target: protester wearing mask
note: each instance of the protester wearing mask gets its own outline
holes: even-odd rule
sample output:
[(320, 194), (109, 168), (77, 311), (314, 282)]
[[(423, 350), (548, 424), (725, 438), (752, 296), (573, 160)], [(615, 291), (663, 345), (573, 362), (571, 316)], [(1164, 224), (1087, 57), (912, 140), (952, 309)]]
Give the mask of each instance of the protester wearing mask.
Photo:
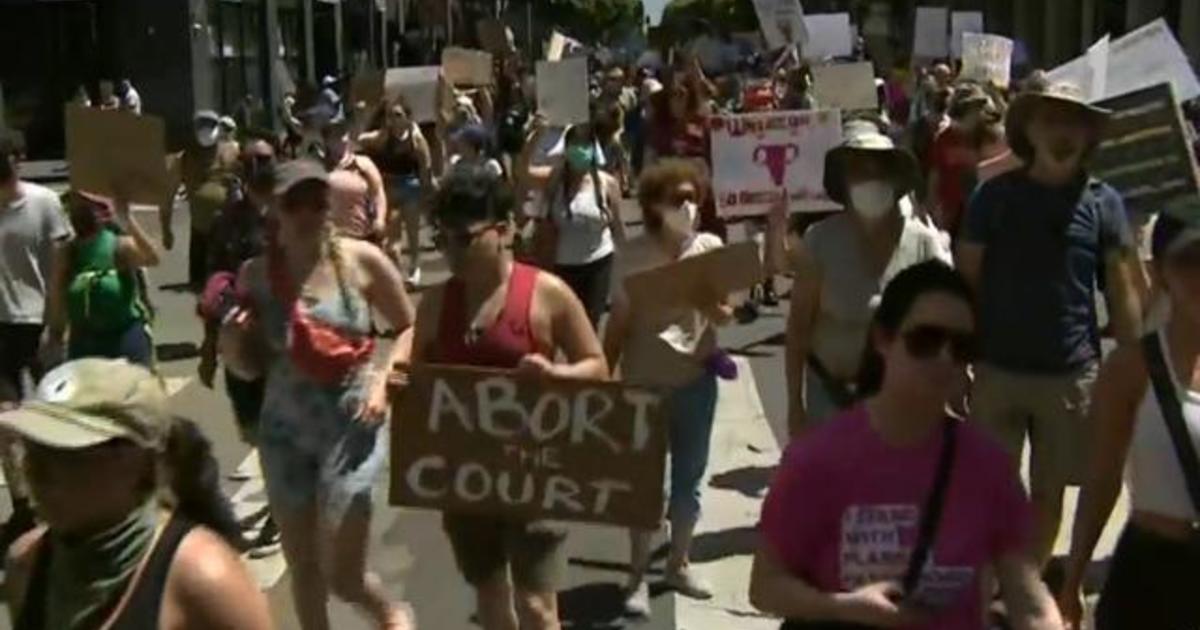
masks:
[(1087, 104), (1077, 87), (1062, 83), (1019, 95), (1008, 111), (1007, 140), (1026, 167), (990, 179), (973, 195), (956, 258), (963, 273), (978, 293), (981, 316), (981, 353), (971, 404), (974, 419), (990, 430), (1007, 448), (1015, 464), (1019, 463), (1027, 434), (1031, 442), (1030, 489), (1037, 516), (1037, 550), (1039, 562), (1049, 562), (1058, 531), (1065, 485), (1081, 478), (1081, 459), (1093, 432), (1085, 425), (1101, 352), (1096, 303), (1096, 284), (1106, 287), (1109, 319), (1120, 343), (1134, 341), (1142, 313), (1134, 278), (1141, 273), (1121, 196), (1111, 187), (1089, 176), (1084, 165), (1101, 138), (1108, 112)]
[[(52, 292), (52, 270), (65, 264), (65, 245), (70, 237), (70, 230), (58, 195), (48, 188), (19, 179), (19, 166), (24, 150), (23, 138), (14, 131), (0, 129), (0, 244), (0, 285), (6, 288), (0, 295), (0, 403), (17, 402), (25, 397), (25, 374), (35, 381), (41, 377), (43, 366), (39, 358), (40, 348), (43, 344), (44, 326), (55, 307), (46, 303)], [(24, 479), (10, 441), (0, 438), (0, 457), (12, 504), (12, 513), (0, 532), (0, 549), (6, 549), (10, 543), (35, 524)]]
[(867, 400), (789, 444), (762, 508), (759, 545), (750, 577), (750, 600), (760, 610), (789, 619), (782, 629), (823, 628), (985, 628), (982, 594), (985, 574), (994, 574), (1013, 629), (1059, 630), (1062, 622), (1029, 550), (1030, 508), (1016, 471), (1001, 448), (972, 425), (947, 416), (944, 408), (960, 393), (975, 346), (976, 322), (970, 287), (945, 263), (931, 259), (900, 272), (885, 288), (867, 341), (870, 352), (858, 381)]
[(968, 195), (974, 188), (975, 169), (980, 161), (978, 138), (983, 127), (997, 123), (1002, 119), (991, 98), (981, 87), (973, 84), (964, 84), (955, 89), (947, 112), (952, 123), (935, 138), (930, 154), (929, 179), (926, 197), (931, 209), (929, 213), (938, 227), (950, 235), (952, 239), (957, 239)]
[[(580, 302), (568, 286), (556, 276), (512, 260), (511, 253), (513, 199), (504, 186), (480, 166), (448, 176), (438, 193), (435, 212), (437, 246), (446, 254), (452, 276), (444, 285), (429, 288), (420, 302), (410, 356), (405, 356), (403, 344), (398, 344), (393, 363), (465, 365), (508, 370), (533, 378), (606, 379), (609, 373), (601, 346)], [(493, 516), (447, 512), (442, 519), (459, 568), (468, 583), (476, 589), (477, 620), (484, 630), (555, 630), (559, 629), (557, 594), (566, 570), (565, 530), (549, 521), (523, 522)]]
[(1155, 225), (1152, 240), (1154, 278), (1170, 304), (1167, 324), (1143, 338), (1142, 344), (1118, 347), (1105, 360), (1096, 382), (1092, 417), (1097, 435), (1090, 459), (1090, 473), (1082, 489), (1060, 604), (1072, 628), (1081, 628), (1083, 578), (1096, 544), (1120, 492), (1124, 469), (1130, 492), (1132, 512), (1110, 564), (1106, 583), (1095, 614), (1097, 630), (1132, 628), (1200, 628), (1200, 605), (1195, 588), (1200, 582), (1200, 556), (1194, 524), (1200, 520), (1200, 471), (1184, 465), (1177, 447), (1200, 453), (1200, 291), (1200, 229), (1171, 215), (1161, 215)]
[(243, 294), (242, 306), (226, 317), (219, 342), (225, 365), (242, 380), (267, 379), (258, 430), (258, 445), (271, 512), (279, 528), (289, 570), (297, 616), (303, 628), (329, 628), (327, 600), (330, 593), (361, 609), (378, 629), (407, 630), (413, 627), (408, 615), (388, 598), (377, 575), (367, 571), (366, 558), (372, 509), (372, 486), (386, 458), (387, 384), (391, 363), (376, 365), (371, 326), (372, 310), (379, 312), (393, 329), (404, 332), (412, 323), (412, 307), (395, 266), (376, 246), (341, 236), (331, 225), (330, 175), (320, 163), (300, 159), (277, 167), (273, 199), (279, 221), (278, 246), (243, 266), (237, 283)]
[(382, 243), (386, 229), (387, 199), (383, 178), (375, 164), (368, 156), (356, 154), (351, 144), (350, 123), (340, 112), (319, 106), (309, 117), (320, 131), (322, 160), (329, 173), (331, 204), (330, 220), (341, 236), (378, 244)]
[(410, 287), (419, 286), (421, 277), (421, 226), (425, 196), (433, 191), (430, 148), (420, 128), (411, 117), (411, 109), (401, 97), (389, 106), (383, 128), (361, 135), (358, 143), (373, 159), (383, 174), (388, 200), (392, 205), (387, 221), (387, 249), (397, 262), (401, 260), (400, 241), (407, 235), (409, 261), (407, 281)]
[[(621, 379), (628, 382), (670, 391), (668, 405), (671, 482), (668, 518), (670, 523), (671, 549), (667, 563), (666, 583), (685, 596), (709, 600), (713, 592), (690, 569), (688, 561), (692, 538), (700, 514), (700, 484), (706, 470), (717, 397), (717, 369), (728, 360), (718, 347), (715, 328), (732, 320), (732, 309), (724, 295), (696, 295), (690, 303), (662, 305), (649, 301), (632, 301), (620, 282), (605, 330), (604, 348), (609, 365), (620, 366)], [(620, 266), (624, 277), (720, 248), (723, 241), (713, 235), (696, 231), (699, 205), (709, 190), (709, 182), (692, 164), (678, 159), (666, 159), (648, 168), (639, 182), (639, 197), (647, 230), (645, 234), (631, 240), (622, 251)], [(626, 593), (626, 612), (643, 617), (650, 613), (649, 589), (644, 576), (650, 562), (650, 532), (631, 531), (631, 574)]]
[[(235, 142), (220, 140), (219, 115), (208, 110), (196, 113), (193, 124), (194, 140), (184, 151), (180, 160), (182, 182), (188, 203), (188, 212), (191, 223), (188, 257), (188, 283), (195, 292), (203, 289), (212, 224), (217, 214), (227, 201), (231, 184), (235, 179), (240, 150)], [(170, 226), (171, 202), (162, 206), (164, 227)], [(174, 240), (173, 233), (168, 229), (163, 234), (164, 247), (171, 250)]]
[(919, 185), (916, 161), (908, 152), (898, 148), (870, 122), (852, 121), (846, 126), (844, 143), (826, 154), (824, 188), (831, 199), (846, 206), (846, 210), (812, 226), (795, 249), (791, 309), (787, 326), (787, 375), (789, 403), (789, 428), (795, 436), (852, 403), (871, 320), (880, 293), (890, 280), (907, 267), (932, 259), (949, 260), (950, 256), (933, 229), (901, 210), (901, 200)]
[(600, 168), (602, 155), (589, 124), (571, 126), (565, 135), (562, 163), (553, 171), (541, 195), (542, 205), (534, 243), (541, 239), (546, 250), (544, 263), (569, 285), (583, 304), (590, 320), (597, 329), (607, 306), (610, 289), (614, 254), (625, 240), (624, 225), (620, 217), (621, 190), (618, 181)]

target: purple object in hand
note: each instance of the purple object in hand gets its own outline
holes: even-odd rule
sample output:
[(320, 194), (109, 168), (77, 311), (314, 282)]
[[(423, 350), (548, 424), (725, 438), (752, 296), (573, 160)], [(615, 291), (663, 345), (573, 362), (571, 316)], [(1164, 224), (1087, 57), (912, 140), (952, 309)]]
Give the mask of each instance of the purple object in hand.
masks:
[(718, 349), (711, 354), (706, 363), (706, 367), (709, 373), (718, 377), (719, 379), (729, 381), (736, 380), (738, 376), (738, 367), (735, 361), (723, 350)]

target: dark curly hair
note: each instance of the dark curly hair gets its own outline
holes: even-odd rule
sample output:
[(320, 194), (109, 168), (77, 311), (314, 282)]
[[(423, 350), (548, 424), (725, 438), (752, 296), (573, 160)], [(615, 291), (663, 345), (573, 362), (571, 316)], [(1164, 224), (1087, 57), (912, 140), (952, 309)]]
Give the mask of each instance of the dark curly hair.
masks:
[(506, 183), (481, 165), (458, 165), (444, 181), (435, 198), (433, 219), (436, 223), (463, 224), (485, 221), (506, 221), (510, 219), (515, 205), (514, 196)]

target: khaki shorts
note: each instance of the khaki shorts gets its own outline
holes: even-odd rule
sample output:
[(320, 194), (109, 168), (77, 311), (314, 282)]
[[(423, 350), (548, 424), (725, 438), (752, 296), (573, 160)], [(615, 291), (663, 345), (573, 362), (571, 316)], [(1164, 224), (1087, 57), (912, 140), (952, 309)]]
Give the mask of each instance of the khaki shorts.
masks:
[(1059, 493), (1068, 485), (1077, 485), (1082, 482), (1093, 436), (1088, 417), (1093, 386), (1099, 366), (1094, 362), (1072, 373), (1061, 375), (1029, 375), (1012, 372), (984, 364), (978, 365), (971, 403), (971, 417), (1003, 445), (1012, 456), (1015, 466), (1019, 468), (1025, 440), (1028, 435), (1031, 447), (1030, 464), (1030, 493)]
[(511, 567), (512, 579), (515, 587), (528, 592), (541, 593), (557, 591), (564, 581), (567, 567), (565, 543), (567, 533), (565, 528), (544, 521), (522, 522), (487, 516), (445, 513), (443, 517), (443, 526), (450, 540), (458, 567), (470, 585), (478, 586)]

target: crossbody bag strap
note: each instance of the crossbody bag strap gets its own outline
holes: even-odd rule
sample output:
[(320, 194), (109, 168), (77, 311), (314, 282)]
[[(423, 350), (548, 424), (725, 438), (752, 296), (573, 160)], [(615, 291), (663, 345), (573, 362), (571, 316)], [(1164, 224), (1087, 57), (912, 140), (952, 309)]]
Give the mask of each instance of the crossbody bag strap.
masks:
[(1176, 455), (1183, 471), (1189, 495), (1196, 511), (1200, 514), (1200, 460), (1193, 446), (1182, 411), (1182, 405), (1178, 397), (1175, 385), (1169, 373), (1158, 334), (1150, 334), (1142, 338), (1142, 345), (1151, 382), (1165, 423), (1171, 438)]
[(918, 537), (903, 580), (903, 592), (906, 597), (910, 596), (916, 591), (922, 572), (936, 539), (955, 457), (959, 421), (948, 417), (944, 421), (943, 442), (932, 488), (924, 506), (919, 527)]

